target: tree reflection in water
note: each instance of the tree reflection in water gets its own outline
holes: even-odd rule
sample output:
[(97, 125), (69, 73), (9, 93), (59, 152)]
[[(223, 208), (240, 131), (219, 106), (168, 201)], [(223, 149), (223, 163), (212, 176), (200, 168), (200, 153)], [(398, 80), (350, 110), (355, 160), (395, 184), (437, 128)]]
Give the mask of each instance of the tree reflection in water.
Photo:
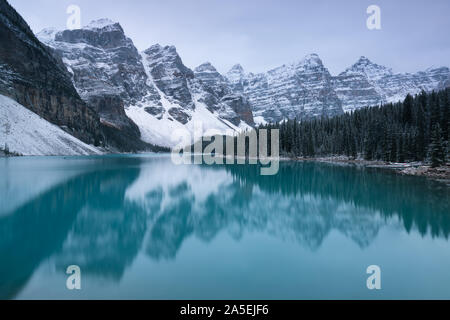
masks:
[(63, 273), (67, 265), (77, 263), (85, 274), (118, 282), (141, 250), (150, 258), (156, 260), (174, 260), (187, 237), (195, 237), (210, 243), (221, 231), (226, 231), (238, 242), (246, 232), (263, 232), (287, 241), (294, 242), (313, 251), (318, 251), (331, 230), (336, 230), (355, 242), (361, 249), (368, 248), (382, 228), (388, 226), (438, 238), (448, 239), (450, 228), (449, 188), (442, 184), (415, 177), (407, 177), (380, 170), (302, 162), (282, 162), (277, 176), (259, 176), (260, 170), (255, 166), (175, 166), (166, 157), (112, 157), (95, 161), (81, 160), (87, 170), (64, 182), (52, 187), (6, 215), (0, 216), (0, 298), (12, 298), (18, 294), (42, 262), (49, 259), (53, 261), (58, 271)]

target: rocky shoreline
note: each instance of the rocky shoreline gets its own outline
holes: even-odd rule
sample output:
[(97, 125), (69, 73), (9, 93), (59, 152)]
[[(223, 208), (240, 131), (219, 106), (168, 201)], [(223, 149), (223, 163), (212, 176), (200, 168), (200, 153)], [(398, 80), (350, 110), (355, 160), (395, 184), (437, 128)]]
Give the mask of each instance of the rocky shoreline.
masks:
[(13, 157), (18, 157), (23, 156), (19, 154), (14, 152), (5, 152), (4, 150), (0, 149), (0, 158)]
[(433, 168), (429, 165), (422, 162), (400, 163), (389, 163), (382, 161), (371, 161), (360, 159), (354, 159), (346, 157), (320, 157), (316, 158), (294, 158), (294, 160), (301, 161), (313, 161), (327, 163), (351, 165), (362, 166), (370, 168), (379, 168), (393, 170), (399, 174), (417, 176), (422, 176), (433, 180), (442, 182), (450, 186), (450, 165), (448, 164), (437, 168)]

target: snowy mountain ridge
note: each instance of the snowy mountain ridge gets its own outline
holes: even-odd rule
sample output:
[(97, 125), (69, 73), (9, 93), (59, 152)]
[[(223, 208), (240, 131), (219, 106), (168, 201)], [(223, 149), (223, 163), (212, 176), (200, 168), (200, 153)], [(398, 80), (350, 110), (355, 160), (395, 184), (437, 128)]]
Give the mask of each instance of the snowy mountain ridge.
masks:
[(245, 73), (240, 65), (234, 66), (227, 75), (228, 79), (231, 83), (234, 90), (243, 94), (248, 97), (257, 123), (278, 122), (287, 119), (310, 119), (322, 116), (335, 116), (343, 113), (342, 104), (334, 90), (331, 75), (317, 54), (312, 54), (297, 62), (288, 64), (260, 74)]
[[(192, 119), (204, 118), (204, 114), (197, 117), (195, 113), (206, 109), (209, 113), (207, 127), (238, 131), (256, 124), (281, 121), (287, 119), (310, 119), (322, 116), (335, 116), (364, 107), (402, 100), (409, 94), (435, 90), (447, 85), (450, 73), (448, 68), (431, 68), (415, 74), (395, 74), (392, 69), (373, 63), (364, 55), (353, 65), (337, 76), (332, 75), (317, 54), (309, 54), (302, 59), (259, 74), (246, 73), (240, 64), (234, 65), (226, 75), (220, 74), (211, 63), (207, 62), (192, 70), (184, 65), (174, 46), (153, 45), (143, 52), (138, 53), (131, 39), (127, 38), (120, 24), (108, 19), (100, 19), (79, 30), (57, 32), (46, 29), (37, 35), (44, 42), (62, 54), (66, 65), (74, 77), (74, 84), (84, 99), (95, 93), (103, 95), (118, 91), (123, 100), (126, 115), (137, 124), (145, 142), (172, 147), (168, 131), (160, 128), (190, 128)], [(88, 34), (85, 39), (75, 34), (84, 32)], [(142, 108), (147, 114), (137, 109)]]
[[(253, 123), (253, 117), (250, 105), (244, 97), (234, 94), (230, 88), (225, 88), (228, 84), (226, 78), (213, 72), (214, 66), (210, 68), (212, 77), (209, 82), (199, 70), (195, 72), (184, 65), (174, 46), (153, 45), (143, 52), (138, 52), (131, 39), (127, 38), (120, 24), (107, 19), (100, 19), (79, 30), (66, 30), (57, 32), (47, 29), (37, 34), (38, 38), (61, 55), (66, 66), (73, 77), (73, 82), (81, 97), (90, 104), (103, 96), (119, 96), (124, 106), (115, 108), (115, 115), (110, 112), (104, 114), (104, 103), (96, 107), (100, 115), (114, 125), (126, 123), (133, 122), (139, 127), (140, 139), (151, 144), (173, 148), (172, 133), (177, 129), (185, 129), (192, 134), (195, 121), (202, 121), (205, 130), (216, 129), (222, 132), (229, 130), (237, 132), (250, 128)], [(118, 112), (122, 107), (124, 114), (117, 116)], [(214, 80), (222, 83), (217, 85), (213, 84)]]
[[(437, 68), (429, 68), (426, 70), (412, 74), (408, 73), (396, 74), (391, 69), (375, 64), (365, 57), (361, 57), (356, 63), (335, 78), (335, 83), (346, 112), (370, 105), (378, 105), (391, 102), (394, 103), (404, 99), (409, 94), (417, 94), (423, 90), (427, 92), (440, 89), (450, 77), (450, 73), (449, 68), (445, 67)], [(354, 97), (362, 97), (359, 101)]]
[[(107, 19), (96, 20), (80, 29), (66, 30), (45, 29), (37, 35), (39, 42), (23, 20), (4, 1), (0, 0), (0, 4), (9, 13), (0, 21), (5, 25), (4, 32), (15, 39), (14, 46), (3, 46), (7, 57), (14, 56), (13, 52), (19, 53), (16, 59), (0, 61), (0, 88), (5, 96), (18, 98), (18, 102), (43, 118), (88, 143), (102, 144), (114, 150), (131, 152), (148, 148), (150, 144), (172, 148), (177, 142), (171, 140), (173, 133), (178, 130), (184, 130), (193, 135), (195, 122), (202, 122), (204, 131), (214, 129), (223, 133), (230, 130), (234, 133), (241, 132), (259, 124), (282, 121), (286, 119), (311, 119), (324, 116), (331, 117), (364, 107), (402, 100), (408, 94), (441, 89), (450, 86), (449, 67), (434, 67), (412, 74), (396, 74), (391, 69), (374, 63), (364, 56), (336, 77), (332, 75), (317, 54), (311, 54), (298, 61), (258, 74), (248, 73), (238, 63), (224, 76), (210, 63), (206, 62), (193, 69), (186, 67), (174, 46), (153, 45), (140, 53), (131, 39), (127, 37), (120, 23)], [(23, 65), (21, 61), (29, 59), (34, 55), (42, 56), (45, 61), (43, 73), (29, 65)], [(39, 103), (28, 105), (26, 98), (30, 90)]]
[(109, 28), (111, 29), (119, 27), (118, 26), (118, 22), (113, 21), (107, 18), (104, 18), (100, 19), (91, 21), (88, 25), (85, 26), (81, 29), (92, 29), (90, 30)]
[(284, 65), (266, 72), (257, 74), (246, 73), (240, 64), (234, 65), (226, 75), (234, 89), (248, 96), (252, 105), (257, 123), (276, 122), (291, 118), (306, 119), (321, 116), (332, 116), (346, 112), (350, 112), (365, 107), (403, 100), (409, 94), (416, 94), (424, 90), (428, 92), (440, 89), (450, 85), (450, 73), (448, 67), (432, 68), (412, 74), (395, 74), (391, 69), (371, 62), (368, 58), (363, 56), (353, 65), (337, 76), (332, 76), (317, 54), (310, 54), (300, 61)]

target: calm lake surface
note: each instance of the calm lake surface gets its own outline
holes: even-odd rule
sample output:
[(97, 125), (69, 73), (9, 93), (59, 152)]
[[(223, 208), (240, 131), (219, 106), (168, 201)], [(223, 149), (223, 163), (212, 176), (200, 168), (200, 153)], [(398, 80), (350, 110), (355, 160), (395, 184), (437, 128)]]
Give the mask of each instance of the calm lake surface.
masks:
[[(279, 175), (261, 177), (257, 166), (174, 166), (168, 156), (140, 155), (130, 156), (32, 158), (0, 159), (0, 298), (5, 299), (394, 299), (450, 299), (450, 216), (449, 187), (417, 177), (405, 177), (381, 170), (312, 163), (281, 162)], [(71, 265), (79, 265), (82, 273), (82, 291), (71, 291), (66, 288), (66, 268)], [(368, 290), (366, 268), (375, 264), (381, 267), (382, 289), (377, 291)]]

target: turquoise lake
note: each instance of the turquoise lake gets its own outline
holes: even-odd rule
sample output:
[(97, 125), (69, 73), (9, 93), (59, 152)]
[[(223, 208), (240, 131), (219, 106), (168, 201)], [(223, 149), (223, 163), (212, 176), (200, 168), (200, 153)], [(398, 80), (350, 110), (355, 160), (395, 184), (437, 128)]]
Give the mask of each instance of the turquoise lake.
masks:
[[(402, 176), (389, 171), (309, 162), (281, 162), (278, 176), (261, 176), (258, 166), (245, 165), (223, 166), (191, 165), (175, 166), (167, 155), (137, 155), (133, 156), (0, 158), (0, 299), (450, 299), (450, 188), (444, 184), (417, 177)], [(81, 290), (68, 290), (66, 268), (75, 264), (81, 268)], [(381, 267), (381, 290), (369, 290), (366, 285), (368, 275), (366, 270), (371, 264)]]

